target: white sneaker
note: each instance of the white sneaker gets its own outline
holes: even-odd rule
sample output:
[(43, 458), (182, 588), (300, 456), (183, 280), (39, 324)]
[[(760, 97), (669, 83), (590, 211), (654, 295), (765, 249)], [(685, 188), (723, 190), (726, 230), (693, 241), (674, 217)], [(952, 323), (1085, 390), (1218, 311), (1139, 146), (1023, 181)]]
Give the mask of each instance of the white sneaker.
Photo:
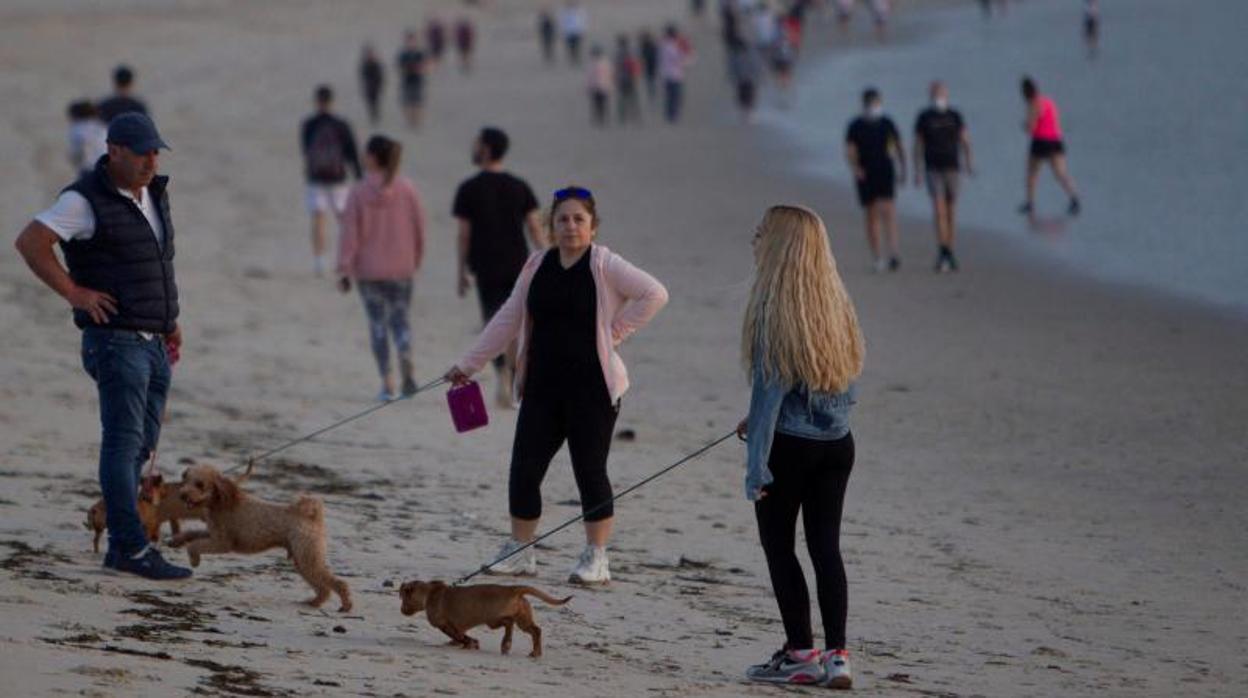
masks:
[(524, 544), (510, 537), (501, 547), (494, 560), (498, 560), (507, 555), (511, 556), (493, 565), (487, 570), (487, 574), (517, 576), (535, 576), (537, 572), (537, 564), (535, 548), (531, 546), (518, 553), (510, 555)]
[(889, 263), (887, 259), (880, 257), (875, 259), (872, 267), (873, 273), (882, 273), (888, 270)]
[(823, 685), (833, 689), (848, 690), (852, 688), (852, 676), (848, 652), (844, 650), (836, 650), (823, 653), (822, 663), (826, 674)]
[(605, 548), (591, 545), (587, 545), (581, 554), (576, 565), (570, 575), (569, 582), (574, 584), (591, 585), (604, 585), (610, 582), (609, 560)]

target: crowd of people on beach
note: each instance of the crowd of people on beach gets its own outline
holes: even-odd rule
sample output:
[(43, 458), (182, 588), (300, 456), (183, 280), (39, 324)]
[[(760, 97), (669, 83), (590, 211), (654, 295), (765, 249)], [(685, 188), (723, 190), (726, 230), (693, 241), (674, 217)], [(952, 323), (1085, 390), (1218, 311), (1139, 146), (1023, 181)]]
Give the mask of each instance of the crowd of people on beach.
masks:
[[(504, 129), (486, 124), (470, 144), (474, 174), (459, 185), (454, 196), (458, 296), (475, 288), (484, 330), (443, 376), (459, 387), (490, 363), (498, 374), (496, 406), (518, 410), (509, 473), (510, 534), (490, 571), (497, 574), (534, 575), (537, 569), (534, 539), (542, 514), (541, 485), (554, 455), (566, 441), (583, 510), (586, 544), (568, 578), (575, 584), (604, 584), (611, 579), (607, 550), (615, 520), (607, 461), (629, 376), (617, 348), (649, 323), (669, 300), (663, 283), (600, 243), (599, 196), (576, 183), (553, 191), (545, 209), (528, 183), (505, 167), (511, 141)], [(782, 650), (746, 671), (751, 680), (852, 686), (845, 632), (848, 591), (838, 542), (841, 513), (855, 450), (848, 421), (864, 356), (862, 333), (818, 214), (803, 205), (779, 204), (764, 211), (753, 238), (754, 285), (744, 311), (741, 354), (751, 388), (748, 410), (736, 431), (747, 444), (745, 495), (752, 503), (786, 638)], [(78, 175), (18, 236), (17, 248), (37, 277), (66, 300), (82, 333), (83, 366), (98, 388), (102, 432), (99, 467), (110, 540), (104, 566), (155, 580), (186, 578), (192, 570), (168, 562), (144, 534), (136, 507), (140, 473), (157, 446), (171, 372), (182, 348), (167, 177), (158, 174), (160, 151), (168, 147), (134, 88), (134, 69), (121, 65), (113, 72), (114, 92), (102, 101), (79, 100), (69, 105), (69, 158)], [(417, 394), (410, 321), (413, 279), (424, 259), (427, 213), (418, 186), (401, 172), (403, 143), (383, 134), (371, 135), (360, 150), (351, 126), (336, 112), (333, 86), (318, 85), (300, 135), (315, 274), (327, 273), (331, 225), (338, 227), (334, 274), (340, 292), (358, 291), (364, 310), (383, 403)], [(877, 88), (862, 91), (862, 111), (845, 130), (845, 157), (862, 207), (875, 271), (900, 268), (894, 188), (910, 171), (931, 197), (938, 244), (937, 271), (956, 271), (955, 214), (961, 174), (975, 171), (965, 117), (950, 104), (947, 85), (933, 81), (927, 106), (916, 116), (910, 156)], [(655, 101), (661, 84), (664, 120), (680, 122), (686, 70), (695, 57), (690, 38), (673, 23), (657, 38), (648, 30), (617, 34), (613, 52), (590, 40), (586, 66), (593, 124), (606, 126), (613, 98), (619, 124), (641, 122), (640, 91)], [(728, 69), (744, 119), (752, 120), (764, 65), (787, 94), (808, 14), (830, 5), (810, 0), (774, 4), (752, 0), (722, 0), (719, 18)], [(421, 33), (407, 30), (395, 62), (401, 109), (409, 127), (421, 126), (427, 73), (444, 59), (451, 34), (462, 71), (472, 70), (476, 28), (466, 17), (449, 26), (434, 16)], [(1066, 166), (1058, 109), (1029, 76), (1021, 81), (1029, 146), (1024, 214), (1032, 214), (1037, 174), (1047, 164), (1070, 197), (1068, 213), (1077, 215), (1081, 204)], [(559, 34), (568, 65), (581, 67), (591, 19), (579, 0), (570, 0), (558, 10), (538, 13), (538, 34), (543, 61), (554, 63)], [(370, 122), (379, 124), (387, 71), (374, 45), (363, 46), (359, 81)], [(820, 649), (811, 630), (809, 592), (795, 552), (796, 521), (800, 512), (813, 564), (826, 641)], [(888, 16), (887, 1), (871, 2), (878, 25)], [(853, 2), (831, 3), (838, 17), (849, 17)], [(693, 1), (694, 18), (704, 15), (706, 2)]]

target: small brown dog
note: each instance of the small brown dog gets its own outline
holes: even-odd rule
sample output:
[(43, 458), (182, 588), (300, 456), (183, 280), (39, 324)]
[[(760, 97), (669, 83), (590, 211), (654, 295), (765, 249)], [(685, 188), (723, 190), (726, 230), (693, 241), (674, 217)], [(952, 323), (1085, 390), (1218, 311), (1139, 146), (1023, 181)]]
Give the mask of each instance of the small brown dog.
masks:
[[(180, 519), (203, 518), (190, 511), (177, 495), (178, 484), (174, 483), (165, 483), (160, 473), (142, 477), (137, 505), (139, 515), (148, 539), (152, 542), (158, 542), (161, 526), (166, 522), (170, 523), (171, 532), (176, 536), (180, 531)], [(88, 511), (84, 527), (94, 532), (93, 545), (94, 552), (99, 553), (99, 543), (103, 533), (107, 528), (105, 502), (101, 497)]]
[(402, 613), (409, 616), (424, 610), (430, 623), (451, 638), (451, 644), (467, 649), (479, 649), (479, 642), (465, 633), (474, 627), (485, 624), (489, 629), (505, 628), (500, 652), (507, 654), (511, 648), (513, 624), (532, 637), (532, 650), (529, 656), (535, 658), (541, 657), (541, 628), (534, 623), (532, 607), (524, 597), (531, 595), (551, 605), (564, 605), (573, 597), (558, 599), (530, 586), (482, 585), (454, 587), (439, 581), (410, 581), (401, 585)]
[(175, 547), (186, 545), (192, 567), (198, 566), (202, 553), (257, 553), (274, 548), (284, 548), (300, 574), (315, 591), (315, 596), (305, 602), (312, 607), (320, 607), (334, 591), (341, 600), (340, 612), (349, 612), (353, 605), (348, 584), (333, 575), (326, 563), (326, 541), (323, 506), (320, 500), (306, 495), (287, 505), (268, 503), (250, 496), (239, 488), (238, 484), (210, 465), (195, 465), (185, 470), (178, 494), (192, 512), (203, 512), (208, 529), (184, 532), (174, 537), (171, 544)]

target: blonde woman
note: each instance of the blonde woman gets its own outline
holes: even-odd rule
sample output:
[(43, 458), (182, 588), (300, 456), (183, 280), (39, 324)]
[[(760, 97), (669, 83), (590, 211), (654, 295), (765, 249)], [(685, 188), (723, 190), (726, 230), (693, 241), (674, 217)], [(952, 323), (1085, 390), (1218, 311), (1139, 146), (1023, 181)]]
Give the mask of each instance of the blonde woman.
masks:
[[(838, 273), (823, 222), (807, 207), (774, 206), (767, 211), (754, 236), (756, 276), (743, 323), (742, 357), (752, 385), (749, 415), (737, 428), (748, 444), (746, 497), (754, 502), (760, 536), (787, 638), (784, 646), (770, 660), (747, 669), (749, 679), (778, 683), (821, 683), (836, 688), (852, 687), (845, 632), (847, 597), (845, 572), (838, 543), (844, 494), (854, 459), (854, 445), (847, 418), (854, 401), (853, 381), (862, 370), (864, 347), (854, 308)], [(816, 578), (818, 597), (826, 638), (826, 652), (815, 647), (806, 582), (795, 552), (796, 521), (800, 510)]]

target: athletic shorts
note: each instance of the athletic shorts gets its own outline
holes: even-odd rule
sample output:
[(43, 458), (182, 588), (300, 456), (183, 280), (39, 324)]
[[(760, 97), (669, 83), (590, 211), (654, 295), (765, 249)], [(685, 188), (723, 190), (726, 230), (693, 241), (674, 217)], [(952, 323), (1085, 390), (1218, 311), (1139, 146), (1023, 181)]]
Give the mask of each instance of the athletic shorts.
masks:
[(424, 85), (423, 81), (405, 81), (402, 85), (401, 98), (403, 106), (419, 106), (423, 103)]
[(324, 213), (331, 212), (335, 214), (340, 214), (344, 211), (349, 191), (349, 185), (345, 183), (339, 184), (323, 184), (309, 183), (306, 188), (305, 203), (309, 213)]
[(866, 207), (878, 200), (893, 200), (895, 195), (895, 175), (892, 167), (873, 170), (867, 169), (865, 179), (856, 181), (856, 188), (859, 201), (862, 206)]
[(1064, 153), (1064, 143), (1060, 140), (1032, 139), (1030, 147), (1030, 156), (1035, 159), (1047, 159)]
[(941, 197), (949, 201), (956, 200), (959, 190), (959, 171), (955, 169), (927, 169), (924, 174), (928, 193), (933, 198)]

